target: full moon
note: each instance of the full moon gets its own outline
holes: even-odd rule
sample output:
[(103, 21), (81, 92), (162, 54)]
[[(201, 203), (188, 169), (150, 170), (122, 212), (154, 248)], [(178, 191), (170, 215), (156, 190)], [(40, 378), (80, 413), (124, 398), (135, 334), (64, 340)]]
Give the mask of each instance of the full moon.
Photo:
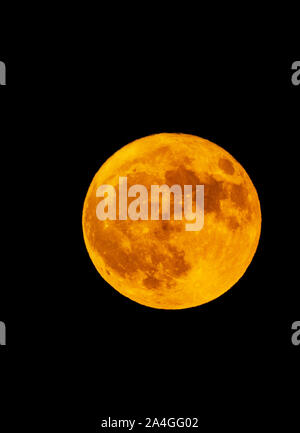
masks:
[[(255, 187), (243, 167), (224, 149), (209, 141), (196, 136), (176, 133), (161, 133), (136, 140), (117, 151), (103, 164), (91, 182), (84, 203), (82, 221), (84, 239), (89, 256), (100, 275), (118, 292), (136, 302), (149, 307), (161, 309), (182, 309), (198, 306), (213, 300), (226, 292), (242, 277), (252, 260), (258, 245), (261, 228), (261, 213), (259, 200)], [(107, 219), (102, 221), (97, 218), (96, 209), (101, 199), (96, 194), (98, 187), (102, 185), (113, 185), (118, 195), (119, 185), (119, 177), (127, 177), (128, 188), (133, 185), (144, 185), (150, 191), (152, 185), (180, 185), (183, 191), (185, 185), (193, 185), (193, 193), (198, 185), (204, 185), (204, 225), (200, 231), (187, 231), (185, 217), (177, 221), (172, 214), (169, 220), (133, 220)], [(128, 206), (135, 199), (128, 197)]]

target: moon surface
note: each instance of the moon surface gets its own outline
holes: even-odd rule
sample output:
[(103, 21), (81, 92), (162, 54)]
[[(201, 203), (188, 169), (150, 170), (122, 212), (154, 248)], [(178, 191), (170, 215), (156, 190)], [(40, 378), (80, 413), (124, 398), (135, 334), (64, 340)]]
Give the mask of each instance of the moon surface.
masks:
[[(164, 309), (180, 309), (198, 306), (214, 299), (228, 291), (242, 276), (251, 262), (258, 245), (261, 228), (261, 213), (259, 200), (255, 187), (243, 167), (225, 150), (212, 142), (193, 135), (169, 133), (161, 133), (136, 140), (120, 149), (103, 164), (92, 181), (85, 199), (82, 219), (84, 240), (90, 257), (100, 275), (117, 291), (134, 301), (149, 307)], [(197, 185), (204, 185), (204, 225), (201, 231), (185, 231), (185, 218), (181, 220), (165, 220), (110, 220), (100, 221), (96, 215), (96, 207), (101, 199), (95, 195), (99, 185), (109, 184), (114, 186), (118, 196), (119, 176), (127, 177), (128, 187), (138, 184), (145, 185), (150, 192), (151, 185), (181, 185), (193, 185), (193, 192)], [(133, 198), (128, 198), (128, 205)]]

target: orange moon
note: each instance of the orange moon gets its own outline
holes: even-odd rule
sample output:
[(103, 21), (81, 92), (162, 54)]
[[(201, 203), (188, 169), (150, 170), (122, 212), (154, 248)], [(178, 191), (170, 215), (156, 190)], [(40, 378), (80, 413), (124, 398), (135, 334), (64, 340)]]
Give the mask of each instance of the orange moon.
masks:
[[(261, 228), (261, 213), (259, 200), (255, 187), (243, 167), (225, 150), (212, 142), (193, 135), (169, 133), (161, 133), (136, 140), (120, 149), (103, 164), (92, 180), (85, 199), (82, 219), (84, 240), (90, 257), (99, 274), (115, 289), (123, 295), (140, 304), (159, 309), (181, 309), (198, 306), (215, 299), (226, 292), (242, 277), (252, 260), (258, 245)], [(193, 192), (197, 185), (204, 185), (204, 225), (201, 231), (185, 231), (186, 220), (150, 220), (110, 220), (100, 221), (96, 215), (96, 208), (100, 200), (96, 195), (97, 187), (106, 184), (113, 185), (117, 192), (120, 176), (127, 177), (128, 187), (138, 184), (145, 185), (150, 192), (151, 185), (181, 185), (193, 185)]]

